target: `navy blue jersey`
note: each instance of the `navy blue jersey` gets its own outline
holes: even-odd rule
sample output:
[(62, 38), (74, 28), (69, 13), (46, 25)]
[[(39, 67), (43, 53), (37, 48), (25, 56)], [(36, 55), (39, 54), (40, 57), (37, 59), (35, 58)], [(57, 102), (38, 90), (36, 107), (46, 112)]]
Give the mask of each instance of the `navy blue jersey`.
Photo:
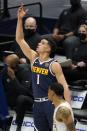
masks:
[(51, 65), (54, 60), (55, 59), (49, 59), (48, 61), (40, 62), (39, 58), (36, 58), (32, 66), (32, 86), (33, 88), (34, 98), (38, 98), (47, 97), (48, 95), (48, 91), (49, 85), (50, 85), (54, 82), (56, 81), (55, 75), (52, 73), (51, 69)]

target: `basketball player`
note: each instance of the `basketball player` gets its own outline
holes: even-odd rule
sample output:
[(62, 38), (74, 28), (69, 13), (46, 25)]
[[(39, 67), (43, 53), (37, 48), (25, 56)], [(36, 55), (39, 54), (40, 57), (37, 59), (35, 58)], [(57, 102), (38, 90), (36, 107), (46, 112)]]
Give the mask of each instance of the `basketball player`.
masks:
[(61, 67), (58, 62), (54, 62), (54, 60), (50, 58), (50, 57), (55, 49), (55, 45), (53, 41), (51, 39), (47, 40), (48, 39), (42, 39), (38, 45), (36, 51), (32, 50), (29, 46), (24, 39), (23, 29), (22, 24), (22, 20), (24, 16), (25, 16), (27, 11), (26, 10), (25, 11), (23, 6), (21, 6), (18, 10), (18, 19), (16, 33), (16, 40), (19, 45), (21, 48), (26, 57), (30, 60), (32, 73), (32, 84), (34, 99), (35, 102), (34, 103), (33, 114), (34, 112), (34, 123), (38, 131), (49, 131), (49, 129), (52, 129), (52, 119), (53, 115), (54, 107), (48, 99), (48, 89), (49, 85), (50, 85), (57, 80), (58, 81), (63, 85), (64, 89), (64, 96), (67, 101), (70, 102), (70, 94), (68, 86), (63, 74)]
[(70, 104), (64, 100), (63, 96), (64, 90), (63, 86), (61, 84), (55, 83), (53, 84), (52, 84), (48, 90), (48, 99), (51, 100), (55, 107), (53, 118), (53, 131), (76, 131), (74, 121), (74, 117), (72, 109), (70, 106)]

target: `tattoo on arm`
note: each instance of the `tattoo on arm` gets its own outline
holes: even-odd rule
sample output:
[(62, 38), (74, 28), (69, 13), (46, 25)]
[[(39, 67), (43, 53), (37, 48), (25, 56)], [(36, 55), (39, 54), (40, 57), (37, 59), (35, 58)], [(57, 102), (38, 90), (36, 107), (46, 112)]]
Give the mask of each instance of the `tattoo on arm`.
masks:
[(59, 122), (60, 120), (65, 123), (67, 127), (67, 131), (76, 131), (74, 122), (72, 116), (71, 112), (70, 111), (67, 107), (60, 107), (57, 113), (56, 118)]

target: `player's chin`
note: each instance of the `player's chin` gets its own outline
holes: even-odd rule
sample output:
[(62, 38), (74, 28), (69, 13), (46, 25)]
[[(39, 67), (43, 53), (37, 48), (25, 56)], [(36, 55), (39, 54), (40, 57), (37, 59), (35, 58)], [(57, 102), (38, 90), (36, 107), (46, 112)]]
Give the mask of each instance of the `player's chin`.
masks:
[(36, 52), (39, 54), (41, 51), (39, 48), (36, 48)]

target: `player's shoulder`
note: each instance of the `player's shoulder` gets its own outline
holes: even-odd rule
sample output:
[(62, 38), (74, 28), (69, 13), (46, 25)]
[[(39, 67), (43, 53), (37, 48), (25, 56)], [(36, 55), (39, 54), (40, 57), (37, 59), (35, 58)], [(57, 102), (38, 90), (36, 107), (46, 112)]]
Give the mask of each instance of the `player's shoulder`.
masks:
[(71, 112), (70, 108), (69, 108), (65, 106), (61, 106), (58, 110), (57, 112), (57, 116), (63, 118), (67, 119), (71, 114)]
[(53, 61), (52, 64), (52, 68), (55, 68), (53, 69), (58, 68), (56, 69), (61, 68), (61, 66), (58, 61)]

